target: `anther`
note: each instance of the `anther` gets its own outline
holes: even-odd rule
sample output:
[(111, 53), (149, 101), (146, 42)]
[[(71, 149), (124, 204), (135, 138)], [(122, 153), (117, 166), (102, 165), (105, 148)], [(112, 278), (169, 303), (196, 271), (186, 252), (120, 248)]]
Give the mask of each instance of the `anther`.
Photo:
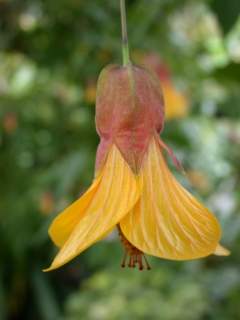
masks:
[(149, 264), (145, 255), (143, 253), (143, 257), (147, 268), (147, 270), (151, 270), (151, 266)]
[(125, 250), (123, 258), (121, 265), (124, 268), (126, 265), (127, 259), (129, 256), (128, 263), (128, 267), (131, 268), (135, 268), (137, 264), (138, 265), (138, 269), (141, 271), (145, 269), (150, 270), (151, 268), (143, 252), (138, 249), (131, 244), (124, 236), (121, 231), (120, 227), (118, 225), (118, 228), (119, 236), (123, 246), (124, 246)]
[(125, 250), (125, 251), (121, 265), (122, 268), (125, 268), (126, 264), (127, 254), (127, 250)]

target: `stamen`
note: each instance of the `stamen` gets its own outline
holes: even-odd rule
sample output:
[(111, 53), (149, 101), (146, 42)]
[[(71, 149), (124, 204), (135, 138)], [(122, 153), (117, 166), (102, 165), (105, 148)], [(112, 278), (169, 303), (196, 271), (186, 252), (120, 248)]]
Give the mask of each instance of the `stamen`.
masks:
[(129, 257), (128, 263), (128, 267), (131, 268), (135, 268), (138, 263), (138, 267), (139, 271), (141, 271), (145, 269), (148, 270), (152, 269), (151, 268), (143, 252), (138, 249), (131, 244), (124, 236), (119, 226), (117, 226), (118, 228), (119, 236), (123, 246), (124, 246), (125, 250), (123, 258), (121, 265), (124, 268), (126, 265), (127, 258)]
[(139, 269), (141, 272), (143, 269), (142, 256), (143, 255), (139, 255), (138, 257), (138, 261)]
[(123, 258), (121, 265), (122, 268), (125, 268), (126, 264), (127, 254), (127, 250), (125, 250)]
[(129, 259), (128, 267), (131, 268), (132, 268), (133, 264), (132, 266), (132, 256), (130, 254)]
[(143, 254), (143, 256), (145, 263), (147, 267), (147, 270), (151, 270), (151, 267), (147, 260), (146, 256)]

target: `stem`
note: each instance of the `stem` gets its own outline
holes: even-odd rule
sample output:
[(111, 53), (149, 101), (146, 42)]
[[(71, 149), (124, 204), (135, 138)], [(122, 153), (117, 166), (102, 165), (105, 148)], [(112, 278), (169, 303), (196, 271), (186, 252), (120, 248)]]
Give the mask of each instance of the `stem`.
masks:
[(130, 63), (129, 46), (128, 41), (127, 24), (126, 13), (126, 9), (125, 0), (120, 0), (121, 19), (122, 31), (122, 47), (123, 61), (123, 65), (125, 66)]

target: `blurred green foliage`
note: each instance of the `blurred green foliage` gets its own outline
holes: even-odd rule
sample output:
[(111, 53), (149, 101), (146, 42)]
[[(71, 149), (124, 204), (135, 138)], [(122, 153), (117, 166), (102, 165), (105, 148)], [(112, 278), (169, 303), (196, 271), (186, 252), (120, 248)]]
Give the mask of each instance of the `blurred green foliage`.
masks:
[(233, 251), (229, 258), (211, 257), (201, 261), (178, 263), (152, 259), (153, 270), (145, 273), (120, 269), (121, 249), (117, 239), (114, 235), (90, 249), (73, 262), (60, 270), (49, 274), (42, 273), (41, 269), (48, 266), (56, 251), (48, 239), (47, 228), (54, 216), (81, 193), (93, 178), (95, 152), (98, 141), (94, 126), (94, 86), (98, 73), (106, 64), (121, 61), (119, 10), (118, 1), (38, 0), (0, 0), (0, 249), (0, 319), (40, 319), (47, 320), (64, 319), (68, 320), (89, 319), (159, 319), (168, 320), (187, 319), (233, 320), (240, 319), (239, 299), (240, 295), (240, 256), (238, 248), (240, 243), (240, 107), (240, 32), (239, 1), (233, 0), (226, 1), (168, 0), (128, 0), (129, 35), (133, 56), (150, 52), (158, 53), (171, 68), (175, 84), (188, 92), (192, 107), (187, 118), (170, 121), (166, 124), (163, 138), (173, 147), (189, 175), (190, 183), (183, 176), (178, 177), (187, 187), (200, 196), (217, 215), (223, 227), (223, 243)]

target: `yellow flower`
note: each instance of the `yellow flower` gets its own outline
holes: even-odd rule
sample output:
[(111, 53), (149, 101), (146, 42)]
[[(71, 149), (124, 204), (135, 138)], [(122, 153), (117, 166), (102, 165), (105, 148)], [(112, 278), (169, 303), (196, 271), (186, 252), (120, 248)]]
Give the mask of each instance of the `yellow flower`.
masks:
[(89, 82), (84, 93), (84, 97), (86, 102), (90, 104), (93, 104), (95, 102), (96, 98), (96, 85), (94, 81), (94, 80), (90, 81)]
[(171, 83), (172, 82), (162, 81), (161, 83), (166, 109), (165, 116), (166, 120), (168, 120), (176, 118), (181, 118), (186, 117), (188, 113), (189, 105), (188, 101), (186, 97), (183, 93), (178, 91)]
[(206, 174), (203, 172), (199, 170), (188, 170), (186, 173), (188, 179), (194, 187), (202, 192), (208, 192), (210, 189), (210, 182)]
[(165, 119), (170, 120), (176, 118), (182, 118), (187, 116), (189, 108), (189, 102), (187, 96), (182, 92), (177, 89), (173, 82), (169, 68), (160, 58), (158, 54), (151, 53), (143, 56), (141, 60), (144, 66), (149, 69), (153, 71), (159, 78), (161, 85), (163, 93), (165, 105)]
[(96, 176), (91, 186), (83, 196), (63, 211), (53, 222), (49, 230), (50, 237), (60, 249), (52, 264), (46, 271), (58, 268), (70, 261), (90, 246), (104, 237), (116, 226), (118, 226), (120, 237), (125, 249), (124, 267), (127, 257), (130, 268), (138, 264), (139, 269), (150, 268), (143, 253), (167, 259), (182, 260), (201, 258), (211, 254), (228, 255), (228, 251), (219, 245), (221, 234), (221, 228), (215, 216), (188, 192), (182, 187), (169, 170), (164, 158), (163, 152), (164, 148), (172, 158), (175, 164), (178, 163), (172, 152), (163, 142), (158, 135), (163, 128), (164, 116), (163, 100), (158, 81), (149, 72), (141, 68), (130, 65), (123, 67), (113, 65), (106, 68), (101, 73), (98, 84), (96, 110), (96, 127), (101, 140), (98, 149), (96, 163)]

